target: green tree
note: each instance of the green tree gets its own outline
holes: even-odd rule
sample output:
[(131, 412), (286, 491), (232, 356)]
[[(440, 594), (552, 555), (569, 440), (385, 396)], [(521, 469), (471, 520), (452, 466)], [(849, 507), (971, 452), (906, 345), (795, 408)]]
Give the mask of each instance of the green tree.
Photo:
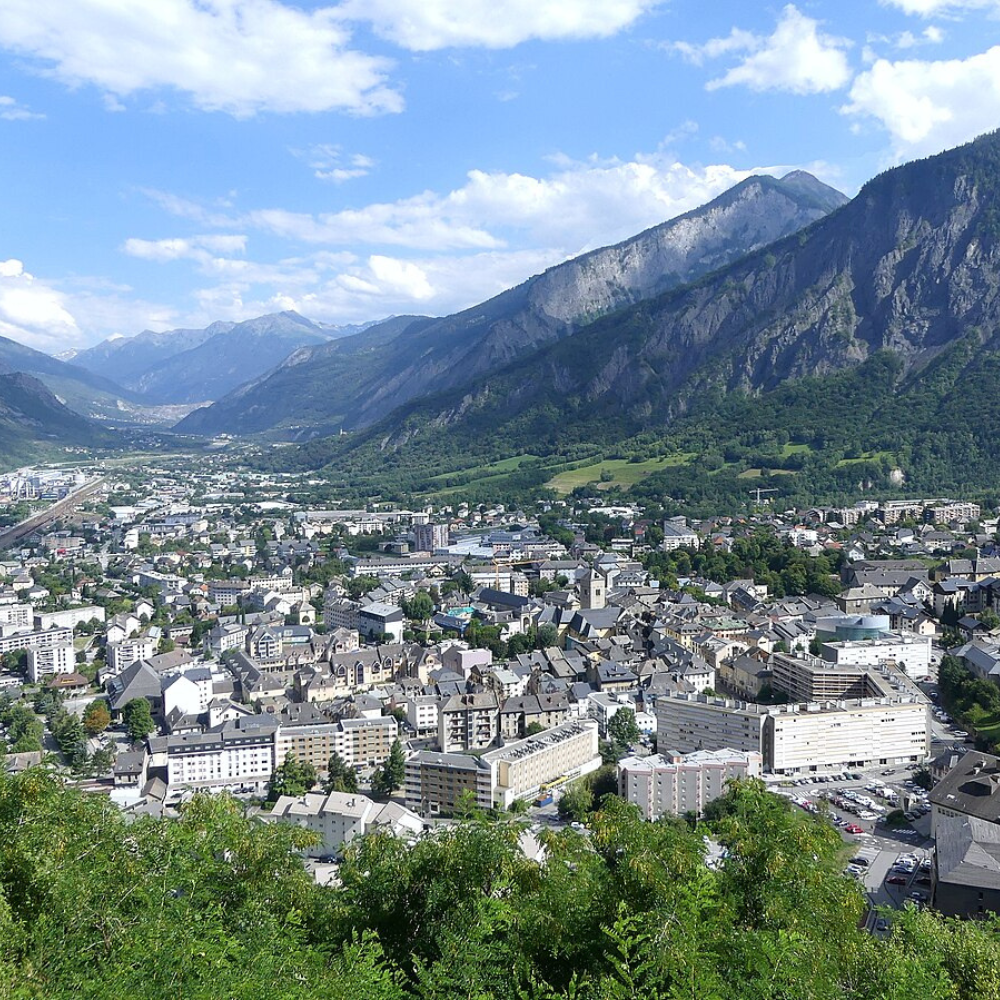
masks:
[(97, 699), (88, 705), (83, 716), (83, 725), (89, 735), (94, 736), (106, 730), (111, 722), (111, 717), (107, 707), (107, 703), (102, 699)]
[(123, 721), (126, 727), (126, 731), (133, 742), (138, 742), (142, 740), (157, 728), (153, 718), (148, 700), (144, 698), (135, 698), (126, 704), (123, 711)]
[(282, 763), (276, 766), (269, 781), (267, 800), (274, 803), (280, 796), (299, 797), (310, 791), (317, 781), (317, 773), (315, 767), (307, 761), (301, 761), (293, 754), (289, 752)]
[(430, 596), (424, 591), (418, 591), (410, 601), (406, 602), (405, 611), (406, 615), (411, 619), (418, 622), (423, 622), (429, 619), (434, 612), (434, 605)]
[(633, 710), (623, 706), (617, 710), (608, 723), (607, 730), (608, 735), (612, 742), (624, 745), (634, 744), (640, 739), (641, 733)]
[(335, 791), (347, 793), (358, 793), (357, 774), (338, 753), (334, 752), (331, 756), (328, 763), (328, 776), (323, 789), (328, 793)]
[(400, 741), (397, 737), (392, 744), (389, 755), (384, 764), (376, 770), (372, 780), (372, 790), (381, 795), (390, 796), (393, 792), (402, 787), (405, 777), (405, 755)]
[(562, 820), (570, 820), (583, 823), (594, 808), (594, 795), (588, 784), (582, 780), (578, 780), (565, 790), (559, 800), (557, 807), (558, 814)]

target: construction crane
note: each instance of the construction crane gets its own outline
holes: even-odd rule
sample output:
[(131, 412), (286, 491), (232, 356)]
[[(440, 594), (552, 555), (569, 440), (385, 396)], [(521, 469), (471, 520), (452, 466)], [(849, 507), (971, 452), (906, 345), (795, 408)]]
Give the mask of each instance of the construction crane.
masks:
[(757, 505), (761, 505), (763, 494), (779, 492), (777, 488), (759, 488), (759, 487), (749, 491), (751, 495), (755, 497), (755, 501)]

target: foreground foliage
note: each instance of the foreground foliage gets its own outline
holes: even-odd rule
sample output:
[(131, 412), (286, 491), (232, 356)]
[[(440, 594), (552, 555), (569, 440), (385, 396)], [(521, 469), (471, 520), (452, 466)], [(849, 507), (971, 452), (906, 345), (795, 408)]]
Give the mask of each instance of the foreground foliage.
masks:
[(703, 836), (678, 822), (644, 823), (633, 808), (611, 796), (591, 821), (591, 833), (542, 833), (545, 861), (530, 860), (518, 845), (521, 824), (474, 820), (408, 847), (385, 833), (369, 837), (348, 850), (338, 889), (315, 886), (295, 853), (303, 831), (249, 820), (229, 797), (196, 797), (177, 821), (127, 820), (102, 798), (80, 796), (40, 769), (0, 779), (0, 997), (7, 998), (363, 998), (395, 1000), (465, 997), (480, 1000), (617, 1000), (621, 998), (886, 998), (1000, 998), (1000, 944), (995, 923), (963, 924), (911, 910), (899, 916), (889, 941), (874, 940), (857, 928), (863, 904), (855, 884), (840, 874), (841, 841), (827, 825), (798, 814), (753, 782), (736, 788), (715, 814), (716, 833), (730, 854), (718, 870), (705, 866)]

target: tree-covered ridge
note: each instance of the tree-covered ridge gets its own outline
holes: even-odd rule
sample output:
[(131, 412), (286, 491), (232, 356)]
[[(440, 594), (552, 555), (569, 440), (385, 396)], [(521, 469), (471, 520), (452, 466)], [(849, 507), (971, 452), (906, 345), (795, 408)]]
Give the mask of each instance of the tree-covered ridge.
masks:
[(196, 796), (177, 820), (127, 819), (105, 800), (64, 788), (48, 773), (35, 769), (17, 777), (0, 777), (0, 996), (7, 1000), (82, 998), (313, 998), (391, 1000), (474, 998), (478, 1000), (617, 1000), (627, 998), (822, 998), (991, 1000), (1000, 996), (1000, 942), (997, 923), (960, 923), (910, 909), (894, 918), (892, 937), (880, 941), (858, 928), (864, 902), (854, 882), (841, 875), (843, 844), (828, 823), (796, 813), (756, 782), (737, 786), (714, 812), (713, 830), (729, 853), (717, 868), (706, 866), (704, 833), (679, 822), (643, 823), (636, 810), (611, 795), (592, 819), (590, 832), (543, 833), (544, 859), (534, 862), (519, 847), (520, 823), (477, 817), (408, 846), (383, 832), (349, 847), (338, 888), (315, 886), (294, 850), (304, 833), (293, 828), (249, 820), (229, 797)]

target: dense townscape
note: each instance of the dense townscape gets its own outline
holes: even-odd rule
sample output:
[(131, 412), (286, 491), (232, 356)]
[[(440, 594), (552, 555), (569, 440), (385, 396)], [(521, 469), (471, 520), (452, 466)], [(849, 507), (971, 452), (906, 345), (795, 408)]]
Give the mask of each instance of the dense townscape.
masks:
[(877, 936), (888, 929), (887, 909), (916, 904), (953, 916), (980, 916), (1000, 909), (1000, 757), (1000, 688), (1000, 563), (997, 518), (974, 503), (941, 498), (779, 512), (761, 495), (743, 517), (657, 519), (640, 507), (544, 501), (531, 510), (461, 505), (408, 510), (381, 503), (364, 509), (306, 507), (274, 477), (242, 473), (208, 457), (187, 468), (24, 469), (3, 479), (8, 506), (32, 504), (2, 563), (0, 709), (9, 775), (31, 775), (40, 767), (135, 822), (144, 817), (176, 822), (206, 794), (233, 800), (252, 822), (309, 831), (299, 850), (317, 883), (339, 885), (356, 845), (377, 834), (411, 846), (451, 835), (474, 817), (520, 817), (521, 851), (538, 860), (555, 831), (575, 828), (595, 837), (612, 798), (631, 805), (638, 820), (701, 822), (739, 788), (757, 788), (839, 832), (841, 862), (868, 902), (867, 928)]

